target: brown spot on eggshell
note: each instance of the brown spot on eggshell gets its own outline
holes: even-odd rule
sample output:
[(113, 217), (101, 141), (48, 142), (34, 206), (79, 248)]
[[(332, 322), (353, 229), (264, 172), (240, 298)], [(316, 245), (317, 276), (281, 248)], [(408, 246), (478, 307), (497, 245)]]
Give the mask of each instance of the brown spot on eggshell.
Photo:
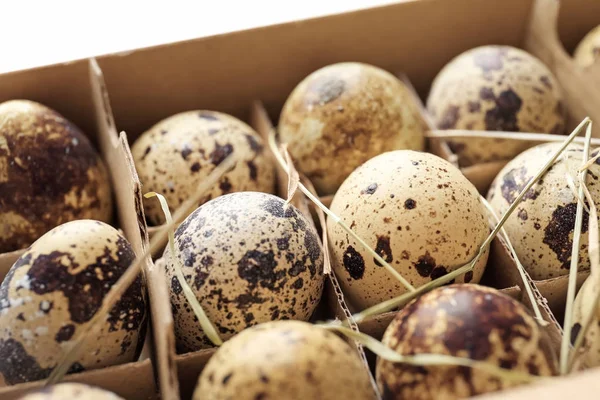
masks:
[(440, 129), (452, 129), (456, 127), (456, 124), (459, 118), (459, 107), (455, 106), (448, 106), (444, 112), (438, 125)]
[(72, 324), (66, 324), (68, 325), (63, 325), (56, 334), (55, 336), (55, 340), (60, 343), (60, 342), (64, 342), (70, 340), (72, 337), (75, 331), (75, 326)]
[(354, 279), (360, 279), (363, 277), (365, 266), (364, 261), (360, 253), (355, 250), (351, 245), (346, 250), (344, 254), (344, 266), (349, 275)]
[[(393, 261), (393, 257), (392, 252), (390, 245), (390, 240), (389, 236), (377, 236), (377, 244), (375, 250), (376, 253), (380, 256), (387, 262), (389, 263)], [(378, 266), (383, 266), (375, 258), (374, 263)]]
[[(550, 222), (544, 229), (544, 238), (543, 242), (550, 247), (558, 259), (562, 264), (562, 268), (569, 269), (572, 250), (572, 233), (574, 229), (575, 222), (577, 203), (571, 203), (564, 206), (558, 206), (552, 214)], [(589, 217), (588, 212), (584, 210), (582, 222), (582, 235), (586, 233), (588, 229), (588, 225)]]
[(430, 276), (433, 270), (437, 266), (434, 258), (430, 256), (429, 252), (425, 252), (427, 253), (419, 257), (416, 263), (413, 264), (419, 274), (424, 277)]
[(522, 100), (512, 89), (501, 92), (499, 96), (495, 98), (495, 107), (487, 111), (485, 115), (485, 122), (486, 130), (503, 131), (519, 131), (519, 128), (517, 124), (517, 115), (522, 105)]
[(377, 183), (372, 183), (365, 189), (361, 191), (361, 194), (370, 194), (368, 195), (375, 193), (375, 190), (376, 192), (378, 186)]

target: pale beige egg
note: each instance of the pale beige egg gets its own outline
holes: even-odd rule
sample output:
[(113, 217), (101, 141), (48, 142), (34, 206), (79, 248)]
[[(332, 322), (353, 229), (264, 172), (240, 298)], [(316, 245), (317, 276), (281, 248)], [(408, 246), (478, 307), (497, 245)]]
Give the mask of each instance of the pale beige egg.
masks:
[(78, 219), (94, 219), (110, 222), (112, 215), (112, 199), (108, 173), (103, 161), (89, 140), (79, 128), (55, 111), (41, 104), (25, 100), (15, 100), (0, 103), (0, 253), (24, 249), (49, 230), (63, 223)]
[(259, 325), (243, 331), (221, 346), (211, 358), (201, 374), (193, 396), (194, 400), (213, 400), (234, 398), (238, 400), (275, 399), (286, 400), (299, 400), (310, 399), (333, 400), (339, 399), (356, 400), (372, 400), (376, 398), (367, 370), (356, 350), (333, 333), (317, 326), (298, 321), (279, 321)]
[[(132, 153), (140, 180), (146, 192), (153, 191), (164, 195), (172, 212), (178, 208), (187, 198), (194, 194), (197, 188), (222, 161), (231, 154), (236, 162), (232, 170), (226, 172), (215, 186), (209, 190), (199, 204), (221, 195), (234, 192), (245, 191), (274, 192), (275, 176), (273, 163), (264, 147), (261, 137), (248, 125), (235, 117), (215, 111), (199, 110), (180, 113), (162, 120), (140, 136), (132, 145)], [(158, 201), (152, 199), (144, 203), (146, 217), (151, 224), (157, 225), (164, 222), (164, 217)]]
[[(513, 299), (494, 289), (477, 285), (458, 284), (436, 289), (415, 300), (399, 312), (385, 331), (382, 342), (401, 355), (438, 354), (468, 358), (526, 374), (541, 376), (549, 376), (557, 374), (556, 354), (546, 334), (525, 307)], [(476, 369), (456, 366), (414, 366), (403, 363), (394, 363), (378, 358), (376, 370), (376, 379), (384, 399), (421, 400), (450, 400), (467, 398), (512, 387), (519, 384)]]
[[(399, 150), (382, 154), (370, 160), (355, 170), (344, 182), (336, 194), (330, 208), (347, 225), (410, 283), (415, 287), (421, 286), (458, 268), (471, 261), (490, 232), (486, 211), (475, 188), (458, 169), (439, 157), (428, 153), (405, 150)], [(328, 218), (328, 235), (333, 267), (347, 300), (356, 308), (362, 309), (403, 294), (406, 290), (396, 278), (378, 262), (332, 218)], [(457, 282), (479, 282), (484, 271), (488, 255), (486, 251), (473, 270), (457, 278)]]
[[(135, 254), (129, 242), (114, 228), (100, 221), (88, 220), (77, 220), (56, 227), (34, 242), (28, 250), (17, 260), (0, 286), (0, 384), (10, 385), (47, 378), (74, 341), (79, 332), (87, 326), (100, 307), (104, 297), (133, 261)], [(145, 335), (146, 323), (146, 303), (145, 284), (140, 274), (101, 324), (99, 331), (92, 340), (88, 340), (71, 368), (71, 372), (93, 369), (134, 361), (139, 356)]]
[(286, 205), (284, 200), (274, 195), (255, 192), (239, 192), (218, 197), (204, 204), (186, 218), (176, 231), (174, 236), (177, 258), (173, 256), (168, 246), (162, 257), (166, 263), (166, 271), (171, 290), (171, 301), (174, 318), (178, 352), (187, 352), (213, 346), (202, 330), (182, 290), (181, 284), (175, 274), (174, 263), (179, 262), (184, 276), (208, 317), (224, 340), (250, 326), (269, 321), (283, 319), (309, 320), (321, 298), (324, 283), (323, 264), (323, 251), (316, 231), (304, 215), (292, 205)]
[(425, 125), (421, 117), (419, 109), (406, 85), (387, 71), (364, 63), (346, 62), (327, 66), (312, 73), (295, 88), (288, 98), (281, 113), (278, 130), (281, 142), (287, 143), (297, 169), (309, 177), (321, 195), (333, 194), (349, 174), (357, 167), (369, 159), (383, 152), (398, 149), (423, 150)]
[[(566, 175), (570, 175), (575, 183), (577, 179), (577, 171), (582, 165), (583, 145), (572, 144), (555, 163), (530, 190), (507, 221), (504, 226), (521, 262), (533, 280), (542, 280), (569, 274), (577, 203), (575, 194), (568, 183)], [(530, 180), (534, 177), (547, 161), (560, 147), (562, 143), (550, 143), (536, 146), (522, 153), (506, 165), (497, 176), (489, 190), (487, 198), (498, 216), (502, 216)], [(589, 214), (585, 210), (582, 226), (581, 244), (579, 255), (579, 271), (588, 270), (590, 265), (588, 251), (588, 226)], [(595, 202), (600, 201), (600, 164), (594, 163), (588, 169), (587, 186)]]
[[(432, 85), (427, 101), (427, 108), (439, 129), (453, 129), (564, 134), (566, 113), (563, 101), (563, 96), (557, 80), (546, 66), (536, 58), (524, 51), (513, 47), (488, 45), (469, 50), (452, 59), (437, 75)], [(495, 139), (474, 138), (448, 140), (449, 147), (458, 155), (461, 167), (486, 162), (510, 159), (532, 145), (532, 142)]]

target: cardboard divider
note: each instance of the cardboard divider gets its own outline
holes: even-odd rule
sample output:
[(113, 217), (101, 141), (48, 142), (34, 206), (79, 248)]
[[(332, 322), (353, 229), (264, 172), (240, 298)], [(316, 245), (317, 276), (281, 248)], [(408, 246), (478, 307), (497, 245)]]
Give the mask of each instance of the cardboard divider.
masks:
[[(95, 134), (93, 140), (107, 167), (110, 176), (115, 208), (116, 225), (131, 244), (136, 254), (141, 254), (145, 226), (140, 226), (134, 198), (137, 181), (137, 176), (130, 161), (131, 157), (125, 135), (117, 135), (101, 70), (94, 59), (89, 59), (86, 72), (87, 79), (86, 92), (90, 96), (89, 103), (90, 109), (83, 114), (91, 119), (85, 121), (87, 135)], [(129, 399), (138, 400), (157, 398), (156, 388), (151, 360), (153, 336), (148, 328), (141, 356), (138, 361), (65, 376), (65, 381), (75, 381), (94, 385), (123, 394)], [(5, 399), (16, 398), (31, 389), (41, 387), (44, 381), (37, 381), (0, 388), (0, 398)], [(25, 250), (0, 255), (0, 278), (4, 276), (12, 264)], [(147, 297), (147, 306), (148, 324), (151, 319), (151, 301)], [(146, 272), (150, 264), (146, 264), (142, 269), (145, 281), (149, 285)], [(44, 104), (53, 108), (52, 103)], [(69, 120), (70, 115), (63, 115)]]
[[(150, 359), (138, 362), (124, 364), (106, 368), (68, 375), (64, 378), (63, 382), (77, 382), (99, 387), (112, 392), (128, 400), (160, 400), (153, 374), (153, 369)], [(5, 400), (17, 400), (29, 392), (42, 389), (44, 381), (38, 381), (5, 387), (0, 387), (0, 399)]]
[[(600, 63), (596, 63), (587, 67), (577, 65), (561, 41), (559, 29), (563, 28), (565, 36), (569, 36), (573, 39), (569, 44), (574, 47), (585, 33), (600, 24), (600, 2), (593, 0), (571, 0), (567, 1), (545, 0), (534, 0), (531, 17), (525, 37), (524, 46), (528, 51), (543, 61), (558, 79), (562, 87), (570, 117), (569, 126), (574, 127), (584, 118), (588, 116), (597, 123), (600, 119)], [(596, 128), (592, 133), (594, 137), (600, 137), (600, 129)]]

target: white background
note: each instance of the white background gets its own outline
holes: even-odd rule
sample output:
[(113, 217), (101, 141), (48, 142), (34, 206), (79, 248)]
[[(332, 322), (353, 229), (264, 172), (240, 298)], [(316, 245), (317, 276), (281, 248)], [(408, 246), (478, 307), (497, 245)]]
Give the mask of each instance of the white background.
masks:
[(0, 0), (0, 73), (110, 53), (118, 52), (231, 31), (301, 19), (397, 2), (392, 0), (219, 0), (145, 2), (140, 1), (82, 0), (75, 2), (52, 0)]

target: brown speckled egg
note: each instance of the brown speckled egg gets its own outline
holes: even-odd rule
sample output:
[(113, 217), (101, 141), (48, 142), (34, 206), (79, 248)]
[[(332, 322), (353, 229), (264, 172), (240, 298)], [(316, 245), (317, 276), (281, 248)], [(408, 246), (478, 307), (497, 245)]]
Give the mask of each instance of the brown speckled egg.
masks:
[(302, 81), (289, 96), (282, 110), (279, 123), (280, 140), (288, 145), (298, 170), (308, 176), (322, 195), (334, 193), (348, 175), (357, 167), (369, 159), (383, 152), (398, 149), (423, 150), (425, 127), (418, 108), (405, 84), (388, 72), (370, 65), (353, 62), (347, 62), (330, 65), (315, 71)]
[(113, 393), (100, 388), (79, 383), (61, 383), (52, 386), (37, 390), (20, 398), (19, 400), (125, 400)]
[[(200, 202), (200, 204), (218, 196), (233, 192), (246, 191), (273, 192), (275, 183), (274, 165), (265, 150), (260, 136), (247, 124), (229, 115), (213, 111), (200, 110), (180, 113), (160, 121), (136, 140), (132, 147), (132, 153), (139, 176), (146, 192), (153, 191), (164, 195), (172, 211), (177, 209), (186, 199), (194, 193), (200, 183), (228, 156), (232, 153), (236, 163), (233, 169), (225, 173), (217, 183)], [(158, 201), (145, 201), (145, 214), (150, 223), (156, 225), (164, 223), (164, 217)]]
[[(440, 72), (434, 80), (427, 102), (427, 108), (433, 117), (435, 124), (441, 129), (456, 129), (564, 134), (566, 114), (558, 82), (549, 69), (533, 56), (519, 49), (508, 46), (482, 46), (465, 52), (450, 61)], [(469, 138), (464, 140), (454, 139), (449, 141), (450, 148), (459, 156), (460, 166), (466, 166), (491, 161), (510, 159), (532, 145), (530, 142)]]
[[(439, 288), (418, 298), (398, 313), (386, 330), (383, 339), (383, 343), (402, 355), (440, 354), (464, 357), (516, 371), (539, 376), (551, 376), (557, 373), (556, 356), (546, 335), (523, 305), (494, 289), (476, 285), (466, 285), (462, 284)], [(377, 359), (376, 378), (384, 400), (402, 399), (407, 400), (449, 400), (466, 398), (515, 386), (515, 381), (506, 381), (480, 370), (465, 367), (445, 366), (414, 366)]]
[[(17, 260), (0, 286), (0, 386), (45, 379), (57, 365), (64, 352), (73, 344), (72, 340), (97, 312), (105, 295), (135, 258), (131, 245), (116, 229), (102, 222), (91, 220), (77, 220), (56, 227), (41, 237)], [(140, 275), (102, 323), (99, 333), (91, 340), (86, 341), (84, 349), (71, 368), (72, 372), (103, 367), (133, 361), (139, 356), (143, 342), (146, 323), (145, 287)]]
[(588, 33), (578, 45), (574, 53), (574, 59), (577, 64), (584, 67), (594, 64), (600, 61), (600, 25), (599, 25)]
[[(476, 254), (489, 233), (485, 209), (481, 203), (476, 188), (450, 163), (432, 154), (405, 150), (400, 150), (382, 154), (370, 160), (354, 171), (338, 190), (331, 205), (331, 210), (416, 288), (469, 262)], [(347, 299), (354, 307), (362, 309), (403, 294), (406, 289), (356, 241), (329, 217), (328, 222), (328, 234), (333, 267)], [(487, 251), (477, 264), (474, 270), (458, 278), (458, 282), (479, 282), (487, 262)]]
[(592, 274), (584, 283), (576, 297), (573, 309), (573, 319), (574, 323), (571, 330), (571, 342), (574, 344), (577, 337), (580, 333), (584, 322), (590, 313), (595, 313), (589, 326), (587, 334), (583, 342), (583, 346), (586, 350), (582, 359), (584, 363), (588, 368), (592, 368), (600, 366), (600, 308), (594, 304), (595, 296), (598, 290), (598, 277)]
[[(565, 176), (567, 172), (576, 179), (578, 168), (582, 165), (583, 145), (571, 145), (545, 175), (526, 195), (504, 226), (522, 264), (534, 280), (541, 280), (568, 274), (569, 272), (577, 203), (575, 195), (568, 185)], [(506, 165), (496, 177), (488, 193), (488, 199), (498, 216), (503, 215), (520, 192), (561, 145), (561, 143), (552, 143), (539, 145), (524, 152)], [(587, 270), (590, 266), (588, 251), (588, 213), (584, 211), (579, 259), (579, 270)], [(594, 163), (588, 171), (587, 186), (596, 202), (600, 201), (600, 165)]]
[(355, 400), (372, 400), (376, 398), (366, 367), (356, 351), (342, 339), (331, 332), (308, 323), (296, 321), (279, 321), (259, 325), (242, 332), (223, 345), (211, 358), (200, 377), (192, 400), (206, 400), (229, 399), (246, 400), (269, 399), (292, 400), (314, 399), (327, 400), (342, 399)]
[[(306, 218), (292, 205), (286, 206), (284, 200), (273, 195), (255, 192), (238, 192), (213, 199), (197, 209), (175, 231), (175, 245), (184, 275), (210, 320), (216, 327), (222, 339), (226, 340), (239, 331), (258, 323), (281, 319), (308, 320), (319, 302), (324, 284), (323, 265), (323, 252), (317, 233)], [(163, 256), (166, 262), (167, 277), (170, 283), (178, 351), (182, 353), (212, 346), (201, 329), (186, 299), (175, 273), (173, 264), (174, 260), (168, 246)]]
[(12, 251), (25, 248), (49, 230), (68, 221), (89, 218), (109, 222), (112, 217), (112, 199), (108, 173), (102, 160), (88, 139), (75, 125), (53, 110), (35, 102), (23, 100), (12, 100), (0, 104), (0, 222), (0, 253)]

